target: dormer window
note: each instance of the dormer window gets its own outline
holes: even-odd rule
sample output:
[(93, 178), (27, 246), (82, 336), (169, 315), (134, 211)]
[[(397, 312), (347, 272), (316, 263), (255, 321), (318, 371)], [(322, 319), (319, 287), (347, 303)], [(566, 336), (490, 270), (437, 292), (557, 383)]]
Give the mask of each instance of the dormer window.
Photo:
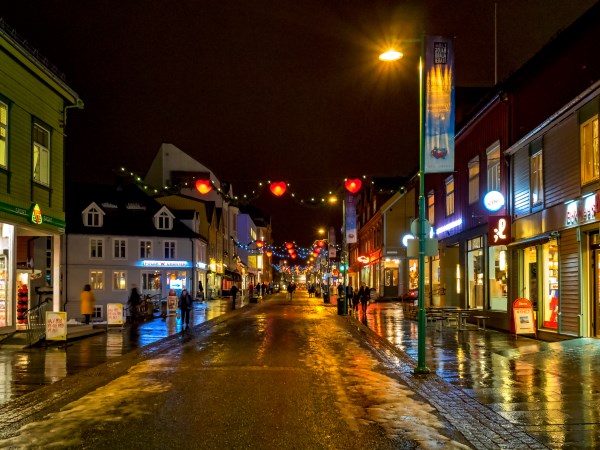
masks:
[(154, 217), (155, 225), (158, 230), (171, 230), (173, 227), (173, 222), (174, 216), (166, 208), (162, 208)]
[(83, 211), (82, 215), (83, 221), (84, 226), (89, 227), (103, 227), (103, 220), (104, 212), (94, 203), (87, 208), (87, 209)]

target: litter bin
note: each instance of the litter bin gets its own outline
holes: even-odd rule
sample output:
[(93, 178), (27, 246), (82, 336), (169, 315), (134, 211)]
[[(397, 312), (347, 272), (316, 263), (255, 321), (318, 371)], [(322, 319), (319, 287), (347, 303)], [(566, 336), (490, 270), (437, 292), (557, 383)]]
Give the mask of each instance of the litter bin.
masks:
[(337, 311), (338, 315), (344, 315), (345, 310), (344, 307), (344, 302), (345, 300), (343, 296), (339, 296), (337, 302)]
[(323, 292), (323, 295), (324, 303), (330, 303), (330, 296), (328, 292)]
[(162, 300), (161, 303), (161, 317), (166, 317), (167, 315), (167, 302), (166, 300)]

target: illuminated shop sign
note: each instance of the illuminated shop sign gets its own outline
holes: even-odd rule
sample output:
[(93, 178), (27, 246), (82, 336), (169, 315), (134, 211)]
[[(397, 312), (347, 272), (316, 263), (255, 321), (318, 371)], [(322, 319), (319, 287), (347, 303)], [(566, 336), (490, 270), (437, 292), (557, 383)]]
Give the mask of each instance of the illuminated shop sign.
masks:
[(42, 216), (42, 212), (38, 204), (33, 204), (30, 211), (30, 221), (35, 224), (39, 225), (42, 224), (43, 220)]
[(579, 220), (578, 215), (578, 201), (572, 201), (568, 203), (567, 202), (566, 208), (567, 206), (566, 215), (566, 226), (577, 225)]
[(449, 231), (462, 225), (463, 221), (462, 218), (460, 218), (456, 220), (446, 224), (440, 227), (436, 230), (436, 234), (438, 234)]
[(360, 255), (362, 256), (358, 256), (357, 260), (362, 263), (364, 264), (368, 263), (370, 259), (368, 258), (370, 257), (366, 256)]
[(583, 202), (584, 203), (583, 218), (584, 221), (595, 220), (595, 217), (597, 209), (597, 194), (592, 194), (584, 197)]
[(207, 265), (206, 263), (201, 262), (197, 262), (196, 265), (197, 268), (204, 270), (206, 270), (208, 266)]
[(499, 211), (505, 204), (505, 200), (503, 195), (498, 191), (489, 191), (484, 197), (483, 202), (484, 206), (488, 211), (495, 212)]
[(488, 240), (490, 246), (499, 245), (506, 245), (511, 242), (511, 235), (510, 216), (490, 216), (488, 223)]
[(191, 267), (191, 264), (187, 261), (183, 261), (161, 260), (143, 260), (137, 265), (144, 267)]

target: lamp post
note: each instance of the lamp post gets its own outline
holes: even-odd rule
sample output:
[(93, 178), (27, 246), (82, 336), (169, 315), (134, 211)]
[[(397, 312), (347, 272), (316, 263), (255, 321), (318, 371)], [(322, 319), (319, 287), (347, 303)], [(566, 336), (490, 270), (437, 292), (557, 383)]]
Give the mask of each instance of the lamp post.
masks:
[[(420, 44), (419, 67), (419, 197), (418, 201), (419, 217), (418, 238), (419, 242), (418, 249), (418, 268), (419, 272), (418, 281), (418, 310), (417, 314), (418, 322), (418, 357), (417, 366), (414, 371), (415, 374), (426, 374), (430, 372), (425, 363), (426, 318), (424, 296), (424, 273), (426, 241), (425, 220), (425, 184), (424, 180), (425, 152), (425, 102), (424, 67), (425, 41), (423, 37), (418, 39), (401, 40), (402, 43)], [(394, 50), (390, 50), (378, 56), (381, 61), (394, 61), (403, 57), (402, 53)]]

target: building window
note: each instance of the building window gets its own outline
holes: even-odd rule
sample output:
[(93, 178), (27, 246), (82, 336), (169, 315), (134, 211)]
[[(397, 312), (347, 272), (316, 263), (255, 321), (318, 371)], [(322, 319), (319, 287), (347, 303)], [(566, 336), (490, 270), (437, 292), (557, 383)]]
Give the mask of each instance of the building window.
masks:
[(101, 238), (94, 238), (90, 239), (90, 258), (93, 259), (102, 259), (103, 257), (103, 239)]
[(50, 168), (50, 132), (35, 123), (33, 129), (33, 178), (35, 182), (48, 186), (49, 186)]
[(95, 207), (91, 207), (85, 214), (85, 221), (84, 225), (88, 227), (102, 227), (102, 215), (100, 210)]
[(508, 274), (507, 247), (500, 244), (500, 246), (493, 246), (489, 247), (489, 306), (491, 310), (508, 311), (508, 303), (507, 298), (508, 290), (507, 286)]
[(162, 287), (161, 272), (159, 271), (152, 272), (142, 272), (142, 291), (161, 291)]
[(450, 216), (450, 215), (454, 214), (455, 210), (454, 199), (454, 177), (450, 176), (445, 180), (446, 188), (446, 216)]
[(484, 301), (484, 262), (483, 239), (481, 236), (467, 241), (467, 301), (468, 307), (473, 308), (483, 309)]
[(90, 273), (90, 285), (93, 291), (94, 290), (103, 290), (104, 288), (104, 275), (102, 270), (91, 270)]
[(531, 199), (532, 206), (535, 207), (541, 205), (543, 202), (543, 165), (542, 152), (540, 151), (534, 155), (530, 157), (530, 161)]
[(468, 162), (469, 186), (469, 204), (475, 204), (479, 199), (479, 180), (480, 170), (479, 161), (479, 157), (477, 157)]
[(126, 290), (127, 288), (127, 272), (123, 271), (114, 271), (113, 274), (113, 290)]
[(162, 211), (157, 217), (157, 229), (164, 230), (168, 230), (172, 229), (172, 219), (170, 215), (165, 211)]
[(103, 307), (101, 306), (94, 306), (94, 311), (91, 316), (92, 320), (94, 318), (98, 318), (98, 319), (102, 318), (102, 311)]
[(152, 256), (152, 242), (150, 241), (140, 241), (140, 258), (143, 259), (151, 258)]
[(435, 222), (435, 214), (434, 216), (435, 208), (435, 204), (434, 199), (435, 201), (434, 192), (430, 191), (427, 196), (428, 218), (429, 223), (433, 225)]
[(499, 144), (496, 144), (487, 150), (487, 192), (494, 191), (501, 191), (500, 180), (500, 148)]
[(126, 259), (127, 256), (126, 251), (127, 246), (126, 245), (127, 241), (124, 239), (114, 239), (113, 252), (113, 258), (116, 259)]
[(165, 241), (164, 244), (164, 259), (175, 259), (176, 251), (176, 242), (174, 241)]
[(584, 184), (600, 179), (600, 159), (599, 152), (598, 129), (598, 114), (582, 124), (581, 125), (581, 163), (582, 165), (581, 170), (582, 184)]
[(7, 144), (8, 132), (8, 106), (0, 101), (0, 166), (7, 168), (8, 162), (8, 148)]

